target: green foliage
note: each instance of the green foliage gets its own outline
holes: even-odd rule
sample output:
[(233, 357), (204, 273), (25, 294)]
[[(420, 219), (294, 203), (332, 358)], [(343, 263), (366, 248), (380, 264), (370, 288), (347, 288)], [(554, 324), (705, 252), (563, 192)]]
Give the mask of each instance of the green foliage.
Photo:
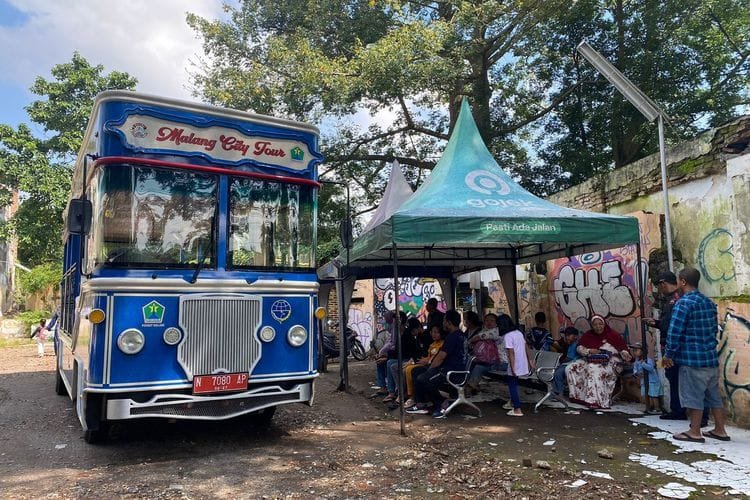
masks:
[(60, 283), (62, 276), (62, 266), (60, 262), (43, 264), (35, 267), (29, 272), (19, 272), (17, 275), (21, 290), (25, 294), (31, 294), (42, 291), (51, 286), (56, 286)]
[(17, 212), (7, 223), (0, 225), (0, 240), (15, 235), (18, 239), (18, 255), (21, 262), (30, 267), (47, 262), (60, 262), (62, 247), (61, 237), (63, 226), (62, 215), (69, 193), (74, 157), (80, 147), (95, 96), (102, 91), (110, 89), (134, 89), (137, 80), (124, 73), (114, 71), (103, 75), (104, 66), (91, 66), (77, 51), (70, 62), (54, 66), (51, 71), (53, 81), (38, 77), (30, 90), (42, 98), (31, 103), (26, 109), (31, 120), (42, 127), (47, 134), (45, 138), (35, 137), (27, 125), (21, 124), (17, 129), (0, 123), (0, 206), (9, 205), (13, 191), (21, 193), (22, 202)]
[[(542, 196), (656, 151), (655, 130), (586, 62), (575, 56), (575, 46), (585, 38), (626, 73), (631, 80), (664, 107), (671, 116), (670, 140), (685, 138), (701, 126), (723, 122), (736, 115), (749, 96), (750, 12), (741, 0), (600, 1), (596, 0), (529, 2), (524, 0), (469, 2), (454, 0), (423, 2), (383, 0), (248, 0), (225, 6), (227, 16), (219, 21), (188, 14), (187, 20), (203, 40), (204, 56), (195, 69), (195, 93), (213, 103), (320, 123), (330, 132), (322, 140), (326, 163), (321, 178), (348, 182), (356, 193), (355, 213), (368, 210), (379, 201), (387, 173), (383, 163), (397, 158), (406, 168), (408, 179), (418, 185), (435, 162), (455, 120), (461, 97), (469, 98), (479, 130), (500, 164), (530, 190)], [(351, 122), (352, 112), (382, 113), (378, 122), (364, 129)], [(321, 233), (321, 256), (333, 245), (325, 228)]]
[(52, 315), (47, 311), (25, 311), (15, 316), (15, 319), (21, 322), (25, 325), (27, 329), (30, 329), (32, 325), (35, 325), (39, 323), (41, 319), (47, 319)]

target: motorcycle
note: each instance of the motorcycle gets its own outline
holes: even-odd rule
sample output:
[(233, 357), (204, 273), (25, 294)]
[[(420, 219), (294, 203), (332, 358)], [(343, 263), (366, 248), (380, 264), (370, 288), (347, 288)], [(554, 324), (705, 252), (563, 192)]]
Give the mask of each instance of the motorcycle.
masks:
[[(324, 331), (322, 337), (322, 346), (320, 352), (319, 371), (324, 372), (327, 370), (328, 359), (335, 359), (341, 356), (336, 334), (329, 329), (337, 325), (334, 323), (328, 322), (329, 331)], [(348, 356), (352, 356), (357, 360), (361, 361), (367, 359), (367, 353), (361, 342), (357, 337), (357, 333), (347, 326), (345, 332), (346, 351)]]

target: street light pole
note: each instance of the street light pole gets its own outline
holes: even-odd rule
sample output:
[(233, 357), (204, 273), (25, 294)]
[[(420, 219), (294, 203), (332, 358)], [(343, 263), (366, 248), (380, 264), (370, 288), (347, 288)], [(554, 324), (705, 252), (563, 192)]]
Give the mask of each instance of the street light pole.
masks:
[(674, 264), (668, 193), (668, 183), (664, 137), (663, 121), (666, 114), (657, 105), (626, 77), (584, 40), (577, 47), (577, 51), (603, 75), (627, 100), (637, 108), (639, 112), (651, 122), (658, 118), (658, 129), (660, 156), (662, 188), (663, 194), (665, 222), (665, 236), (667, 248), (669, 269), (674, 273)]

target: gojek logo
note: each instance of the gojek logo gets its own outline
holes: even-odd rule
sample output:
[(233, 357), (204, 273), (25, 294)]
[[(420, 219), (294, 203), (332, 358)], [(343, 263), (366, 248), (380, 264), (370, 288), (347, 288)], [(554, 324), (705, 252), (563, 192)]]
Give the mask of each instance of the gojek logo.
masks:
[(497, 194), (503, 196), (510, 193), (510, 186), (498, 175), (486, 170), (481, 169), (471, 171), (466, 175), (465, 180), (466, 185), (471, 189), (484, 195)]

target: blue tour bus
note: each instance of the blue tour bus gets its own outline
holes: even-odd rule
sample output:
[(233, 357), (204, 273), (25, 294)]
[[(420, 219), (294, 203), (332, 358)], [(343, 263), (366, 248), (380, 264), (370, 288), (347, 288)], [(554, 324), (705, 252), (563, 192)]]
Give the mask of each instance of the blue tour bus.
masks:
[(56, 378), (56, 392), (71, 396), (88, 443), (107, 437), (109, 422), (138, 418), (154, 418), (219, 420), (252, 413), (256, 421), (269, 421), (277, 405), (299, 402), (312, 403), (317, 364), (316, 306), (318, 285), (315, 270), (317, 192), (317, 168), (321, 160), (318, 130), (311, 125), (238, 111), (124, 91), (106, 91), (97, 96), (74, 172), (70, 201), (67, 208)]

